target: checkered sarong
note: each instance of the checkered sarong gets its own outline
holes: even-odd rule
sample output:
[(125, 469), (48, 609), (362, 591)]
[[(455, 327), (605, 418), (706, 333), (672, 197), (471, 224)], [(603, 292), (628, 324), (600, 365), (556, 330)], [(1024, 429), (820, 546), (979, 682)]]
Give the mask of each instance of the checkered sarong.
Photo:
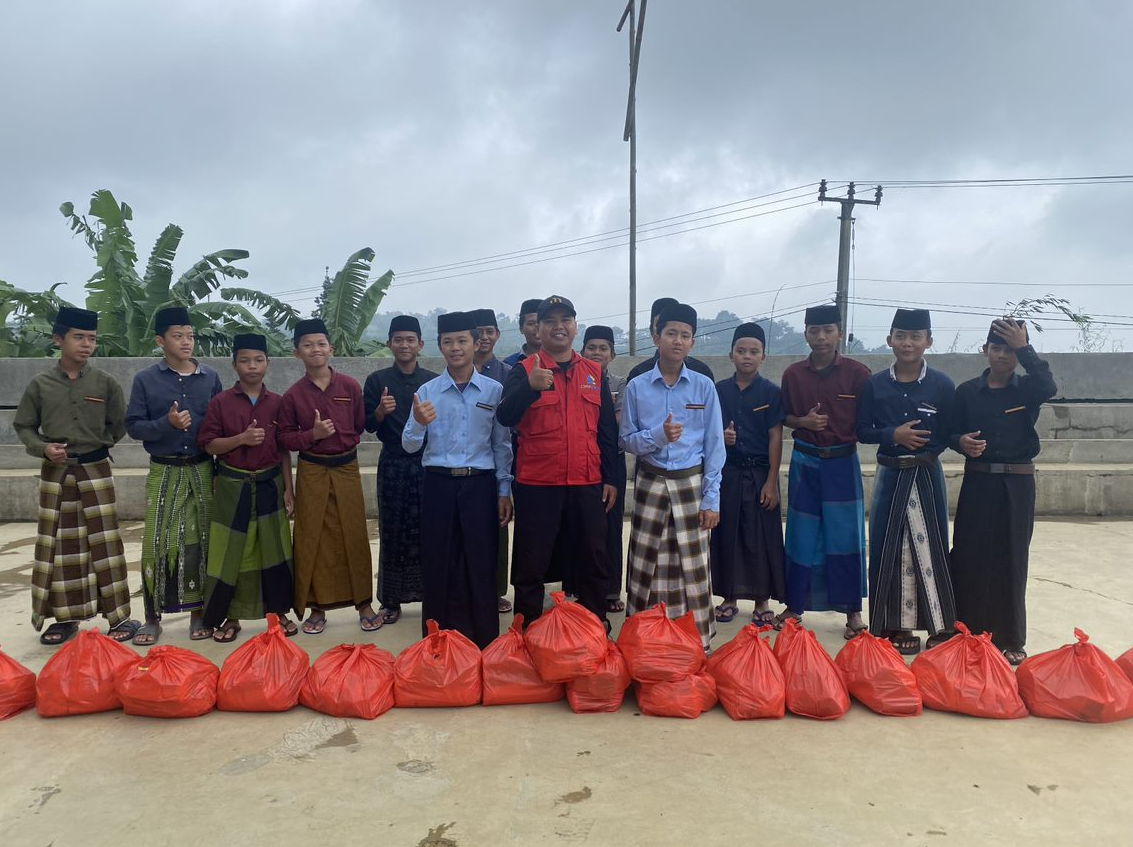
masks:
[(636, 478), (628, 555), (627, 616), (650, 608), (658, 603), (664, 603), (669, 617), (676, 618), (691, 610), (703, 644), (707, 648), (715, 633), (709, 560), (709, 532), (699, 529), (699, 515), (702, 490), (702, 474), (675, 480), (651, 472), (639, 464)]
[(130, 618), (130, 600), (124, 551), (116, 514), (115, 493), (110, 463), (105, 459), (94, 463), (60, 465), (45, 462), (40, 474), (38, 522), (31, 590), (33, 626), (38, 632), (46, 619), (53, 618), (58, 622), (83, 621), (102, 613), (111, 628)]

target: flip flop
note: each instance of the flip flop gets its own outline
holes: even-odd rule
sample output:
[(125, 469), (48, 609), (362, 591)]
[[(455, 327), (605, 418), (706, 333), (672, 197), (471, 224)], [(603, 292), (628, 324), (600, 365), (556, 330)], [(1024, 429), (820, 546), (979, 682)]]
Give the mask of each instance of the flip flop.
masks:
[(381, 616), (383, 625), (388, 625), (396, 623), (400, 619), (401, 613), (400, 607), (396, 608), (384, 607), (379, 608), (378, 613)]
[(141, 625), (140, 621), (134, 620), (127, 620), (108, 630), (107, 635), (119, 643), (124, 643), (133, 639), (140, 629)]
[(625, 603), (620, 599), (607, 599), (607, 613), (620, 613), (625, 611)]
[(769, 608), (762, 611), (753, 611), (751, 622), (758, 626), (774, 626), (776, 621), (776, 615)]
[(302, 632), (305, 634), (321, 634), (325, 629), (327, 621), (325, 616), (319, 619), (309, 619), (302, 624)]
[(864, 622), (860, 626), (854, 627), (849, 624), (845, 624), (844, 636), (843, 634), (844, 640), (849, 641), (861, 634), (863, 632), (868, 631), (868, 627)]
[(290, 638), (298, 634), (299, 628), (295, 623), (289, 619), (280, 618), (280, 626), (286, 637)]
[(369, 617), (362, 615), (359, 616), (360, 629), (365, 632), (374, 632), (380, 629), (383, 625), (382, 617), (380, 612)]
[(921, 640), (919, 636), (913, 635), (906, 636), (897, 634), (890, 634), (887, 638), (900, 655), (915, 655), (919, 653), (921, 649)]
[(162, 633), (162, 628), (160, 622), (156, 621), (152, 622), (148, 621), (141, 626), (133, 638), (132, 643), (139, 646), (150, 646), (157, 643)]
[(66, 642), (77, 633), (79, 626), (77, 622), (57, 622), (48, 626), (47, 630), (39, 638), (41, 644), (48, 646), (58, 646)]
[(189, 635), (191, 641), (199, 641), (206, 640), (213, 637), (214, 632), (213, 628), (207, 627), (204, 623), (202, 617), (191, 617)]
[(514, 609), (512, 603), (504, 597), (499, 597), (497, 606), (499, 615), (509, 613)]
[(226, 622), (223, 626), (214, 630), (212, 637), (216, 643), (230, 643), (235, 640), (236, 636), (241, 630), (241, 625), (237, 622)]
[(784, 609), (782, 612), (774, 616), (773, 621), (774, 630), (778, 631), (781, 630), (787, 620), (792, 619), (800, 623), (802, 619), (802, 616), (794, 613), (788, 609)]
[(948, 631), (934, 634), (928, 637), (925, 643), (925, 649), (927, 650), (938, 646), (948, 641), (957, 634), (955, 631)]
[(1021, 662), (1027, 658), (1027, 653), (1023, 650), (1012, 650), (1008, 649), (1002, 651), (1005, 658), (1011, 666), (1018, 666)]
[(731, 604), (722, 604), (714, 608), (715, 620), (720, 623), (728, 623), (732, 621), (738, 613), (738, 607)]

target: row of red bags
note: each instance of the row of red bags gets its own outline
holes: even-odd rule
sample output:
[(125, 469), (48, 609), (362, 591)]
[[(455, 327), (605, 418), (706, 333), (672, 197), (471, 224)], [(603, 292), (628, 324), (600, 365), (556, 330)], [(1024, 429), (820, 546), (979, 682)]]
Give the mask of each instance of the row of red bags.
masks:
[(199, 655), (178, 647), (156, 646), (143, 657), (93, 630), (83, 632), (52, 657), (38, 677), (0, 652), (0, 720), (34, 704), (45, 717), (124, 708), (127, 713), (163, 717), (192, 717), (218, 708), (236, 711), (283, 711), (299, 703), (334, 716), (374, 718), (392, 707), (498, 705), (566, 700), (575, 712), (616, 712), (631, 681), (643, 714), (694, 718), (719, 702), (734, 720), (782, 717), (785, 711), (817, 719), (835, 719), (848, 711), (851, 695), (881, 715), (916, 715), (923, 707), (993, 718), (1017, 718), (1027, 714), (1103, 723), (1133, 716), (1133, 649), (1114, 662), (1077, 630), (1078, 643), (1026, 659), (1015, 674), (987, 635), (974, 636), (958, 623), (959, 635), (906, 665), (888, 641), (865, 633), (849, 642), (832, 661), (812, 632), (789, 620), (771, 649), (760, 628), (750, 624), (706, 660), (691, 614), (669, 620), (663, 605), (627, 618), (616, 644), (608, 639), (598, 618), (556, 592), (552, 609), (522, 633), (522, 618), (482, 652), (456, 631), (442, 631), (430, 620), (428, 636), (396, 657), (371, 645), (343, 645), (326, 652), (309, 668), (306, 653), (285, 638), (273, 615), (267, 631), (234, 651), (220, 669)]

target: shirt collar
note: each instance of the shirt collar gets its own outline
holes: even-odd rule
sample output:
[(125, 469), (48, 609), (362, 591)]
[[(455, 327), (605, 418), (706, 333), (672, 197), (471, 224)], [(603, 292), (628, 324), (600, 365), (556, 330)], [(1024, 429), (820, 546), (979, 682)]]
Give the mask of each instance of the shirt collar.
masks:
[[(439, 376), (442, 392), (451, 389), (459, 391), (454, 380), (446, 367)], [(468, 384), (475, 387), (480, 392), (483, 388), (484, 382), (490, 378), (481, 375), (476, 368), (473, 368), (470, 379)]]
[[(256, 401), (257, 402), (272, 394), (265, 383), (261, 383), (261, 389)], [(235, 394), (243, 396), (248, 396), (244, 390), (240, 381), (237, 380), (232, 389)]]
[[(922, 382), (927, 374), (928, 367), (926, 359), (922, 358), (922, 367), (919, 375), (916, 380), (919, 384)], [(895, 364), (890, 366), (889, 373), (892, 381), (896, 382), (897, 380), (895, 373)]]
[[(663, 380), (663, 376), (660, 370), (659, 361), (655, 364), (650, 372), (650, 381), (655, 382), (659, 379)], [(674, 386), (682, 381), (686, 382), (690, 382), (688, 375), (688, 368), (686, 363), (682, 362), (682, 367)]]
[[(189, 360), (194, 364), (195, 368), (189, 375), (198, 375), (203, 373), (201, 363), (194, 358)], [(159, 369), (163, 371), (172, 371), (165, 359), (163, 357), (158, 363)]]
[[(63, 370), (61, 361), (56, 361), (55, 371), (60, 378), (70, 382), (71, 380), (70, 376)], [(78, 371), (77, 378), (83, 378), (89, 366), (89, 362)]]
[[(990, 368), (985, 368), (978, 380), (978, 388), (981, 390), (991, 390), (988, 384), (988, 376), (990, 372)], [(1013, 387), (1017, 387), (1018, 383), (1018, 374), (1014, 372), (1008, 382), (1008, 386)]]
[(572, 367), (581, 357), (577, 352), (572, 349), (570, 361), (562, 363), (558, 362), (541, 348), (537, 355), (539, 359), (540, 366), (553, 371), (560, 370), (563, 364), (567, 364)]
[(823, 373), (829, 370), (840, 366), (843, 359), (842, 355), (836, 350), (831, 363), (824, 368), (820, 369), (814, 367), (811, 356), (809, 354), (805, 360), (805, 367), (815, 373)]

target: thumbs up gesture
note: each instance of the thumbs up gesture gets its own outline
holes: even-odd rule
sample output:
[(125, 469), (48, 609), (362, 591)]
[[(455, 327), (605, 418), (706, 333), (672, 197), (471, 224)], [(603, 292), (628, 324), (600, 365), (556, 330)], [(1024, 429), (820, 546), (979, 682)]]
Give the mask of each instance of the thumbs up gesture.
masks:
[(828, 420), (828, 416), (820, 413), (821, 406), (821, 402), (818, 402), (809, 410), (806, 416), (802, 418), (802, 422), (806, 429), (813, 431), (821, 431), (826, 429)]
[(554, 381), (553, 372), (536, 364), (531, 370), (528, 378), (529, 386), (536, 391), (544, 391), (552, 388)]
[(724, 430), (724, 442), (727, 447), (735, 446), (737, 440), (737, 436), (734, 421), (730, 421), (728, 425)]
[(374, 414), (376, 420), (380, 422), (388, 415), (396, 410), (396, 400), (389, 392), (389, 388), (384, 386), (381, 397)]
[(678, 441), (681, 437), (683, 432), (682, 424), (673, 422), (673, 416), (671, 411), (663, 423), (663, 430), (666, 437), (670, 443)]
[(315, 409), (315, 415), (314, 424), (312, 428), (312, 436), (315, 441), (319, 441), (328, 437), (336, 432), (335, 426), (331, 418), (323, 419), (318, 409)]
[(257, 420), (253, 419), (245, 430), (241, 433), (242, 443), (245, 446), (259, 446), (264, 442), (265, 436), (265, 429), (257, 427)]
[(174, 429), (181, 430), (187, 430), (191, 425), (191, 412), (188, 410), (179, 410), (179, 402), (174, 400), (167, 415), (167, 420)]
[(413, 415), (415, 420), (422, 426), (427, 426), (437, 419), (433, 404), (429, 401), (421, 402), (416, 392), (413, 396)]

